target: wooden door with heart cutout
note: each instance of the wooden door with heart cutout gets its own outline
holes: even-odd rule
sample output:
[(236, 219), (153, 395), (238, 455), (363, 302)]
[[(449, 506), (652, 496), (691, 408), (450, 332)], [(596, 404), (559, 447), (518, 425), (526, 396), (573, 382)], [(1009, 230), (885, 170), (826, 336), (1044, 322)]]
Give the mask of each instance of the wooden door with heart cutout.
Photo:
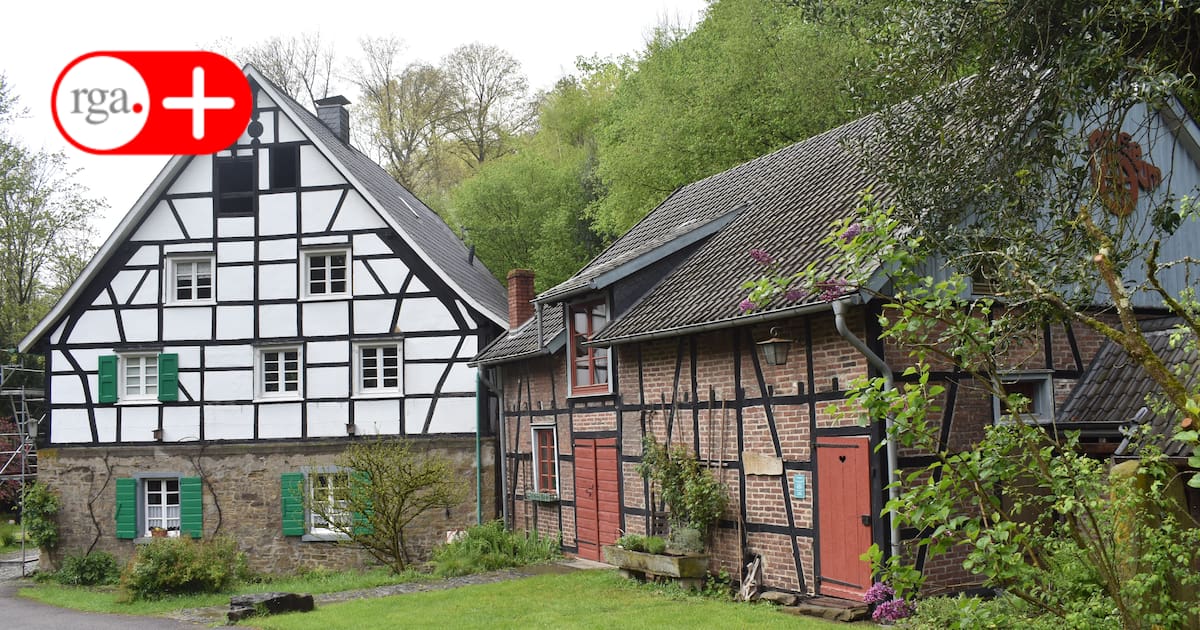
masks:
[(860, 601), (870, 585), (870, 564), (859, 557), (871, 546), (873, 517), (871, 513), (869, 463), (871, 458), (868, 437), (817, 437), (816, 443), (817, 461), (816, 497), (818, 512), (817, 542), (819, 551), (817, 590), (818, 594)]

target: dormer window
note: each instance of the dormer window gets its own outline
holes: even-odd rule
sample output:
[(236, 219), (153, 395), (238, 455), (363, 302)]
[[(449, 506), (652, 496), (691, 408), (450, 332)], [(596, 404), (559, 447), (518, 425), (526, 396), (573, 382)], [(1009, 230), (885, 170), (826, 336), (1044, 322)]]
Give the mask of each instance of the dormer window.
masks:
[(253, 156), (239, 156), (235, 157), (214, 157), (216, 209), (219, 214), (253, 214), (255, 207), (256, 169), (256, 161)]
[(572, 363), (569, 370), (572, 395), (581, 395), (610, 392), (610, 352), (608, 348), (582, 345), (601, 332), (608, 322), (607, 304), (603, 301), (572, 305), (569, 310), (570, 344), (569, 355)]

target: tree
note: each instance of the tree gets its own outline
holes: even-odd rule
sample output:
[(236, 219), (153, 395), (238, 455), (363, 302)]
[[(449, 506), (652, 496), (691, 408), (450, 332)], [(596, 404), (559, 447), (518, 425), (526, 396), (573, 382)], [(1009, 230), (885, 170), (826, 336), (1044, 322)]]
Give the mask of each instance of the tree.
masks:
[(348, 536), (353, 543), (361, 546), (376, 559), (390, 567), (396, 573), (403, 572), (411, 560), (406, 530), (413, 522), (433, 509), (450, 509), (457, 506), (465, 497), (465, 486), (445, 460), (431, 453), (417, 453), (409, 441), (377, 439), (373, 441), (352, 443), (338, 459), (338, 465), (349, 471), (340, 483), (343, 489), (335, 491), (332, 498), (313, 499), (313, 493), (302, 493), (308, 497), (305, 507), (335, 530)]
[[(75, 181), (76, 171), (68, 170), (65, 156), (29, 150), (15, 142), (0, 125), (0, 347), (11, 348), (27, 333), (71, 282), (93, 248), (90, 220), (104, 206), (103, 202), (89, 197), (87, 189)], [(0, 75), (0, 122), (7, 111), (11, 116), (20, 111), (14, 98), (8, 97), (4, 79)]]
[[(335, 78), (335, 58), (333, 46), (322, 39), (319, 31), (295, 36), (274, 36), (262, 42), (231, 51), (229, 55), (243, 63), (251, 63), (297, 101), (315, 108), (315, 101), (327, 97)], [(218, 48), (230, 48), (227, 42), (218, 44)]]
[(366, 124), (370, 148), (378, 152), (390, 174), (402, 185), (414, 192), (427, 187), (435, 178), (431, 173), (439, 161), (439, 140), (446, 134), (446, 126), (453, 112), (454, 93), (444, 71), (437, 67), (417, 62), (400, 69), (398, 57), (403, 45), (399, 39), (390, 37), (361, 40), (365, 58), (354, 71), (354, 79), (361, 92), (359, 111)]
[(462, 152), (462, 158), (474, 167), (513, 151), (513, 139), (529, 129), (533, 120), (534, 110), (529, 102), (528, 83), (518, 61), (505, 51), (495, 46), (478, 43), (472, 43), (457, 48), (442, 61), (442, 67), (454, 90), (454, 110), (448, 124), (450, 134), (457, 142)]
[(597, 231), (610, 235), (620, 235), (677, 188), (789, 144), (811, 137), (850, 119), (853, 105), (849, 88), (869, 85), (857, 67), (870, 58), (860, 31), (840, 25), (843, 20), (813, 13), (807, 4), (772, 0), (722, 0), (710, 4), (706, 15), (693, 32), (684, 34), (673, 28), (660, 28), (639, 58), (636, 71), (620, 84), (598, 130), (599, 152), (598, 176), (606, 192), (590, 211)]

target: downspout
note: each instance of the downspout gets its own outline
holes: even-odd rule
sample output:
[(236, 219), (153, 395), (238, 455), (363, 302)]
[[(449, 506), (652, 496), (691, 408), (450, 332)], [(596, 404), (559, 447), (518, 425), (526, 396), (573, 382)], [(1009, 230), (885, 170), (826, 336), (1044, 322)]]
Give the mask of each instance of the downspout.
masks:
[[(835, 317), (835, 323), (838, 333), (865, 357), (871, 366), (875, 367), (883, 376), (885, 383), (885, 391), (892, 390), (894, 386), (894, 377), (891, 368), (846, 326), (847, 301), (835, 300), (832, 304)], [(894, 421), (891, 415), (886, 415), (885, 419), (886, 441), (887, 476), (889, 500), (894, 501), (899, 498), (899, 489), (895, 484), (898, 465), (897, 447), (892, 435)], [(890, 520), (890, 548), (893, 557), (900, 557), (900, 534), (894, 518)]]
[(481, 433), (488, 406), (487, 395), (482, 374), (477, 369), (476, 397), (477, 401), (475, 440), (475, 476), (476, 498), (476, 525), (482, 524), (482, 470), (481, 447)]

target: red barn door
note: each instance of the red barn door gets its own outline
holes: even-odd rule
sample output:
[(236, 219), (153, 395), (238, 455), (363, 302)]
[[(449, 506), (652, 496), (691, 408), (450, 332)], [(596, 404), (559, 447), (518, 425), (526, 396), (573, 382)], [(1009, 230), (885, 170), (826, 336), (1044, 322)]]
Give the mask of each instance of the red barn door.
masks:
[(819, 516), (818, 546), (820, 554), (819, 594), (859, 601), (871, 584), (870, 564), (860, 559), (860, 555), (867, 551), (872, 542), (869, 469), (870, 448), (867, 437), (819, 437), (816, 442), (817, 449), (817, 496)]
[(576, 534), (579, 558), (601, 561), (601, 546), (614, 543), (619, 536), (620, 508), (618, 486), (620, 478), (615, 437), (602, 439), (579, 439), (574, 442), (576, 520)]

